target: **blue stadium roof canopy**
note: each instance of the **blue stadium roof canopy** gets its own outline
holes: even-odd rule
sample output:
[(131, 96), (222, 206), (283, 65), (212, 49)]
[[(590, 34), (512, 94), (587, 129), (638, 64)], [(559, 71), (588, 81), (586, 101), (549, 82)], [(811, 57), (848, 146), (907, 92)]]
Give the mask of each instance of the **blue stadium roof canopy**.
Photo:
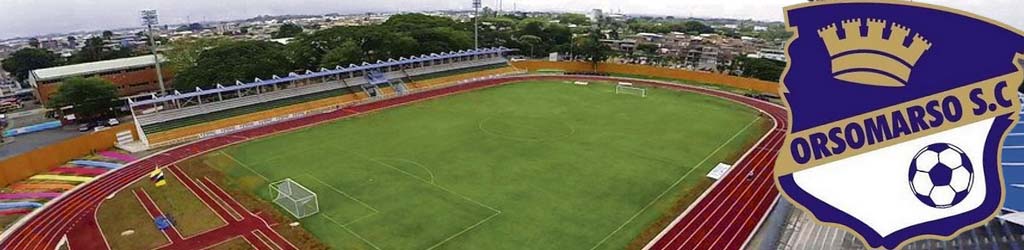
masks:
[(1003, 162), (1003, 170), (1006, 193), (1004, 208), (1011, 211), (1018, 212), (1024, 211), (1024, 124), (1018, 123), (1011, 131), (1010, 135), (1006, 139), (1004, 143)]
[(178, 93), (141, 101), (133, 101), (129, 98), (130, 106), (134, 107), (170, 101), (178, 99), (207, 95), (240, 90), (269, 85), (299, 80), (322, 77), (339, 74), (383, 68), (393, 66), (415, 63), (441, 59), (497, 53), (504, 53), (516, 50), (503, 47), (496, 47), (492, 48), (483, 48), (470, 50), (435, 53), (428, 55), (414, 56), (400, 60), (389, 59), (387, 62), (379, 61), (371, 64), (363, 61), (362, 65), (350, 65), (348, 68), (339, 66), (334, 69), (322, 69), (316, 72), (308, 71), (304, 74), (290, 74), (290, 76), (264, 80), (258, 78), (251, 82), (247, 83), (236, 82), (236, 84), (231, 86), (221, 86), (215, 89), (201, 90), (185, 93)]

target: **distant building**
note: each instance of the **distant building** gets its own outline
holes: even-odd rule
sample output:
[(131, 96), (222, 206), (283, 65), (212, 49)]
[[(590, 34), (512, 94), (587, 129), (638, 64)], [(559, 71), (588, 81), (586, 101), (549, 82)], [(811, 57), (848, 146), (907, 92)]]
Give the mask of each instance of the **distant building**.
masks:
[(635, 36), (639, 39), (637, 40), (642, 40), (646, 42), (658, 43), (662, 42), (662, 41), (665, 37), (664, 35), (651, 33), (637, 33)]
[(614, 51), (627, 54), (632, 54), (637, 46), (637, 41), (632, 39), (617, 40), (609, 39), (601, 39), (600, 42), (610, 47)]
[(600, 27), (599, 23), (603, 20), (604, 16), (603, 11), (600, 9), (593, 9), (589, 16), (591, 23), (596, 27)]
[(60, 49), (61, 47), (61, 42), (56, 39), (51, 39), (47, 40), (41, 40), (39, 41), (40, 45), (40, 48), (46, 49), (51, 51), (55, 51)]
[(784, 51), (780, 49), (761, 49), (757, 54), (759, 58), (761, 58), (779, 61), (785, 62), (787, 61), (786, 56)]
[[(155, 68), (155, 61), (152, 55), (93, 62), (32, 70), (27, 81), (35, 90), (36, 98), (45, 105), (56, 91), (64, 80), (74, 77), (99, 77), (111, 81), (116, 86), (120, 96), (130, 96), (142, 93), (159, 91), (159, 85)], [(174, 74), (165, 67), (162, 71), (166, 87), (170, 89)], [(161, 62), (167, 61), (162, 56)]]

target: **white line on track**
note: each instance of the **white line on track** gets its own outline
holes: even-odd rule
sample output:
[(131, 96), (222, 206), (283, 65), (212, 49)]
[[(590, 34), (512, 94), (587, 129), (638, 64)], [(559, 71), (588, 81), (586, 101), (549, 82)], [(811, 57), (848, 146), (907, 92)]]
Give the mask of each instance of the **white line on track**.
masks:
[(610, 238), (621, 230), (630, 223), (637, 217), (644, 212), (659, 200), (666, 194), (672, 190), (695, 170), (716, 154), (723, 148), (730, 143), (760, 119), (760, 117), (756, 117), (744, 127), (706, 156), (706, 157), (696, 164), (682, 176), (677, 179), (676, 181), (629, 218), (617, 228), (608, 234), (600, 241), (590, 248), (592, 250), (597, 248), (605, 243)]
[[(760, 177), (755, 181), (753, 185), (747, 185), (747, 188), (739, 187), (744, 190), (739, 195), (740, 198), (748, 194), (755, 195), (751, 198), (762, 192), (768, 192), (773, 184), (773, 178), (762, 178), (769, 176), (772, 169), (768, 167), (757, 167), (767, 165), (775, 160), (777, 154), (770, 151), (761, 151), (766, 153), (762, 153), (763, 157), (758, 160), (751, 162), (750, 168), (754, 169), (750, 171), (756, 171), (754, 176)], [(747, 201), (743, 201), (738, 199), (733, 199), (726, 209), (732, 211), (749, 211), (742, 209), (753, 203)], [(734, 223), (739, 216), (728, 218), (729, 220), (724, 226), (726, 230), (734, 225)], [(719, 217), (717, 221), (709, 228), (718, 228), (727, 217)], [(706, 235), (697, 242), (696, 246), (702, 245), (711, 235)], [(719, 234), (712, 243), (712, 246), (719, 241), (723, 235)], [(692, 233), (687, 239), (683, 241), (680, 247), (684, 246), (691, 238), (693, 235)], [(721, 210), (726, 202), (718, 203)], [(762, 201), (768, 196), (764, 196), (758, 201)], [(748, 212), (748, 217), (754, 214)], [(778, 139), (777, 143), (783, 142)], [(771, 143), (768, 145), (775, 145), (775, 143)], [(698, 227), (703, 226), (702, 222)], [(743, 226), (740, 223), (738, 226)], [(760, 203), (754, 205), (759, 205)]]
[[(726, 182), (724, 187), (728, 192), (724, 190), (710, 197), (710, 204), (717, 204), (719, 209), (724, 205), (724, 201), (717, 201), (720, 199), (727, 199), (731, 198), (733, 194), (739, 191), (744, 191), (741, 195), (746, 193), (750, 189), (739, 188), (738, 185), (743, 185), (744, 183), (735, 181), (733, 182)], [(739, 167), (744, 167), (753, 168), (754, 165), (761, 164), (767, 157), (771, 157), (771, 154), (766, 155), (765, 151), (762, 150), (757, 152), (749, 159), (741, 165), (737, 165), (737, 169), (730, 169), (729, 172), (740, 171)], [(680, 240), (679, 237), (683, 235), (685, 229), (689, 227), (695, 221), (691, 220), (686, 223), (669, 241), (665, 246), (670, 246), (675, 245), (676, 240)], [(700, 214), (709, 209), (715, 209), (710, 205), (702, 207), (700, 210), (694, 211), (689, 211), (692, 213)], [(768, 145), (773, 145), (782, 139), (775, 135), (767, 141)], [(695, 234), (690, 234), (680, 242), (679, 246), (682, 246), (692, 238)], [(705, 220), (696, 225), (699, 228), (709, 221)], [(712, 228), (716, 227), (719, 222), (724, 218), (720, 217)], [(766, 170), (762, 169), (754, 174), (756, 175)], [(733, 206), (737, 201), (734, 201)]]
[[(757, 104), (765, 104), (776, 107), (781, 109), (782, 107), (776, 104), (758, 101), (751, 98), (720, 90), (684, 85), (677, 83), (654, 80), (642, 80), (649, 84), (659, 85), (671, 89), (680, 89), (731, 100), (739, 104), (758, 110), (763, 114), (772, 118), (773, 124), (773, 129), (767, 133), (755, 144), (755, 148), (749, 150), (736, 162), (744, 162), (748, 155), (757, 150), (762, 149), (763, 142), (774, 135), (774, 132), (785, 132), (783, 123), (783, 119), (778, 119), (775, 115)], [(674, 220), (642, 249), (650, 249), (663, 238), (667, 234), (677, 228), (677, 224), (699, 204), (706, 199), (716, 199), (717, 194), (709, 198), (704, 196), (709, 195), (723, 181), (719, 180), (712, 184), (702, 195)], [(736, 169), (731, 169), (727, 174), (736, 171)], [(749, 236), (744, 244), (748, 241), (753, 236)], [(753, 102), (746, 102), (742, 100), (747, 100)], [(679, 236), (678, 232), (674, 238)], [(693, 221), (689, 221), (688, 224)]]
[[(254, 139), (260, 139), (285, 132), (294, 131), (330, 122), (349, 116), (329, 117), (325, 119), (314, 118), (306, 124), (256, 135), (254, 138), (234, 134), (206, 139), (176, 146), (127, 164), (124, 170), (116, 171), (110, 171), (96, 178), (105, 181), (94, 185), (80, 185), (58, 198), (46, 203), (42, 208), (37, 209), (17, 222), (9, 229), (0, 234), (0, 244), (17, 249), (43, 245), (48, 246), (69, 231), (67, 220), (62, 219), (77, 213), (92, 201), (99, 198), (95, 195), (113, 191), (120, 191), (136, 180), (149, 171), (147, 165), (151, 164), (155, 167), (161, 165), (173, 164), (188, 158)], [(529, 77), (510, 77), (502, 79), (486, 79), (478, 81), (478, 86), (456, 86), (450, 89), (436, 88), (440, 93), (436, 95), (424, 97), (424, 100), (437, 98), (480, 88), (498, 86), (519, 80), (534, 79)], [(37, 230), (49, 232), (47, 234), (30, 236), (23, 228), (33, 228)], [(205, 144), (217, 144), (216, 140), (235, 140), (211, 147)], [(178, 157), (170, 153), (187, 153), (188, 157)], [(187, 148), (199, 146), (196, 152), (190, 152)], [(404, 104), (392, 104), (387, 106), (377, 107), (375, 110), (396, 105)], [(244, 130), (237, 133), (245, 133), (250, 130)], [(410, 101), (405, 104), (418, 102)]]
[[(755, 190), (754, 197), (762, 193), (767, 194), (772, 190), (774, 183), (772, 175), (761, 175), (765, 183), (754, 188)], [(758, 219), (762, 220), (767, 214), (766, 212), (764, 216), (755, 216), (755, 213), (747, 213), (746, 217), (737, 216), (737, 219), (744, 218), (741, 222), (737, 224), (741, 230), (751, 219)], [(769, 195), (761, 195), (761, 197), (752, 209), (745, 209), (742, 211), (751, 211), (760, 207), (766, 202), (773, 202), (777, 196)], [(741, 234), (734, 234), (725, 242), (726, 246), (731, 245), (733, 241), (737, 239)], [(774, 152), (768, 156), (768, 162), (773, 163), (775, 158), (778, 156), (778, 152)], [(719, 235), (712, 244), (712, 246), (717, 245), (724, 235)], [(742, 240), (746, 241), (750, 237), (747, 237)], [(752, 203), (747, 203), (745, 207), (750, 205)]]

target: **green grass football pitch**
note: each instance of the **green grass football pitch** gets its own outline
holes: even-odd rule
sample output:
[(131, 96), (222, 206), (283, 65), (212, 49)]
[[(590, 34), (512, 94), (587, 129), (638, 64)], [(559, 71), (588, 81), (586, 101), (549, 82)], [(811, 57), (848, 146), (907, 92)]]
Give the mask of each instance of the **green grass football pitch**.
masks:
[(301, 220), (302, 226), (336, 249), (622, 249), (655, 222), (673, 216), (669, 210), (682, 196), (699, 192), (697, 183), (707, 183), (705, 175), (718, 162), (731, 163), (771, 125), (754, 110), (731, 102), (696, 94), (649, 88), (646, 97), (616, 93), (612, 84), (577, 85), (550, 81), (512, 84), (463, 93), (346, 119), (238, 145), (204, 156), (228, 158), (233, 163), (215, 165), (240, 187), (269, 199), (268, 182), (290, 177), (317, 193), (321, 212)]

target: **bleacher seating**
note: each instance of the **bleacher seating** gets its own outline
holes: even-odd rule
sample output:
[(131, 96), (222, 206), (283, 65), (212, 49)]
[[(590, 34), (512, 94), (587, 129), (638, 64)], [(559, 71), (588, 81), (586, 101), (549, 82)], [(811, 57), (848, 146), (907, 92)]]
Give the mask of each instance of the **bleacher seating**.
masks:
[(156, 123), (144, 126), (143, 129), (150, 133), (160, 132), (201, 123), (239, 115), (251, 113), (283, 106), (342, 95), (352, 93), (344, 89), (336, 89), (327, 91), (298, 96), (291, 97), (234, 108), (197, 115), (181, 119), (177, 119), (167, 122)]
[(366, 77), (369, 84), (377, 85), (384, 84), (390, 82), (390, 79), (382, 73), (380, 72), (375, 70), (371, 70), (366, 73)]
[[(323, 84), (314, 84), (301, 87), (292, 88), (255, 95), (244, 96), (205, 105), (198, 105), (175, 109), (166, 110), (152, 114), (142, 115), (137, 116), (139, 121), (143, 126), (202, 114), (209, 113), (271, 101), (298, 96), (347, 87), (339, 82)], [(364, 79), (360, 82), (359, 79), (347, 80), (347, 82), (352, 82), (365, 83)]]
[(386, 72), (378, 72), (362, 77), (348, 78), (296, 87), (250, 95), (242, 96), (224, 100), (179, 108), (168, 108), (162, 111), (148, 114), (137, 115), (138, 121), (144, 128), (154, 127), (149, 125), (232, 109), (278, 100), (338, 89), (359, 86), (363, 84), (370, 83), (370, 79), (399, 79), (403, 77), (411, 77), (460, 69), (507, 63), (506, 59), (502, 57), (491, 58), (453, 63), (430, 66), (411, 69)]

